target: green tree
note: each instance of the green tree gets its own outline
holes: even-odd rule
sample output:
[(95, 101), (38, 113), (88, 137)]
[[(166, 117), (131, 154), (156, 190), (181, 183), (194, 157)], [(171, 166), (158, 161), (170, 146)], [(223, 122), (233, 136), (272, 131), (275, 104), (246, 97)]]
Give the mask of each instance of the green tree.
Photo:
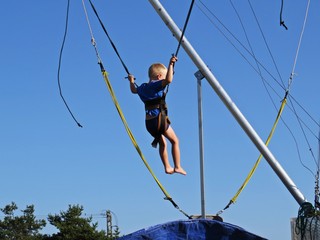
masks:
[(115, 239), (119, 238), (120, 234), (119, 228), (120, 227), (116, 226), (115, 227), (114, 233), (111, 234), (113, 235), (111, 239), (111, 240), (114, 239)]
[(83, 211), (83, 207), (78, 205), (69, 205), (69, 209), (65, 212), (61, 211), (60, 214), (50, 215), (48, 216), (48, 220), (50, 224), (56, 227), (59, 231), (58, 233), (54, 234), (48, 239), (53, 240), (107, 240), (106, 233), (104, 230), (98, 231), (97, 228), (98, 223), (92, 223), (92, 217), (85, 218), (81, 217)]
[(22, 215), (18, 216), (13, 215), (18, 208), (16, 204), (13, 202), (7, 205), (3, 208), (0, 209), (4, 216), (3, 220), (0, 220), (0, 240), (15, 240), (19, 239), (28, 240), (38, 240), (42, 239), (42, 235), (38, 232), (46, 225), (46, 221), (42, 219), (37, 221), (34, 212), (34, 205), (28, 205), (25, 210), (22, 210)]

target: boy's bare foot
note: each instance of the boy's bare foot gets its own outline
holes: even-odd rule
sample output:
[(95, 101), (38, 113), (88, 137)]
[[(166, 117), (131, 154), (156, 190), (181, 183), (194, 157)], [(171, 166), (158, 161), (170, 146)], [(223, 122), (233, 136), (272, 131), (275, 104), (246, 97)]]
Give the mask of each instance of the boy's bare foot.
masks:
[(174, 168), (170, 167), (165, 169), (166, 174), (173, 174), (175, 172)]
[(177, 168), (174, 168), (174, 172), (177, 173), (184, 175), (186, 175), (187, 174), (185, 170), (181, 167)]

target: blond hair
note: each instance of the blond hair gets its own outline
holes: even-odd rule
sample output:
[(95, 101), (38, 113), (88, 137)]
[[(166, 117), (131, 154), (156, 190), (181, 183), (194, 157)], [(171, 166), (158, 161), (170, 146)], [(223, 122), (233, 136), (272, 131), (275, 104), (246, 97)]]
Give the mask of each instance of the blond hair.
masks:
[(156, 79), (158, 74), (160, 74), (165, 75), (167, 71), (167, 68), (161, 63), (156, 63), (152, 64), (149, 68), (148, 73), (150, 79)]

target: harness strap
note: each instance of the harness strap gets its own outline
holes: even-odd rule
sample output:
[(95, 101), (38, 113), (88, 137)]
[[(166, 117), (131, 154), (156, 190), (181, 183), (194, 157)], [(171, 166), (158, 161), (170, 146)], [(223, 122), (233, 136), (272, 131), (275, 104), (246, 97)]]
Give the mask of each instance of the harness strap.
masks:
[(158, 145), (161, 136), (166, 130), (167, 129), (169, 124), (170, 124), (170, 119), (169, 121), (168, 114), (167, 105), (165, 99), (166, 94), (164, 93), (162, 97), (145, 102), (145, 110), (159, 109), (160, 111), (159, 116), (158, 114), (158, 119), (157, 134), (151, 144), (154, 148), (157, 148), (157, 143)]
[(162, 110), (162, 109), (167, 110), (167, 105), (165, 99), (161, 99), (163, 98), (159, 99), (155, 99), (158, 101), (152, 100), (145, 103), (145, 110), (159, 109)]

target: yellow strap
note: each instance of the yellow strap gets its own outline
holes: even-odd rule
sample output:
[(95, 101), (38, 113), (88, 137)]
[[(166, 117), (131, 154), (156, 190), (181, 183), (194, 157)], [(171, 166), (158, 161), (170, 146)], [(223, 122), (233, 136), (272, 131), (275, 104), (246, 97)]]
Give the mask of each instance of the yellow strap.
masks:
[[(230, 201), (228, 205), (224, 208), (226, 209), (233, 203), (235, 203), (238, 197), (245, 187), (251, 178), (259, 164), (261, 159), (263, 156), (261, 153), (253, 167), (249, 173), (247, 177), (235, 195)], [(285, 97), (282, 102), (281, 106), (278, 112), (277, 117), (275, 121), (271, 131), (265, 144), (267, 147), (269, 143), (274, 133), (274, 132), (279, 120), (284, 108), (287, 101)]]
[(157, 178), (149, 165), (146, 160), (134, 137), (134, 136), (129, 127), (123, 114), (121, 109), (114, 92), (108, 77), (108, 73), (104, 70), (102, 70), (102, 72), (104, 79), (109, 91), (116, 108), (121, 119), (130, 138), (137, 151), (144, 163), (147, 168), (158, 185), (168, 200), (172, 200), (170, 196), (166, 190), (164, 188), (160, 182)]

